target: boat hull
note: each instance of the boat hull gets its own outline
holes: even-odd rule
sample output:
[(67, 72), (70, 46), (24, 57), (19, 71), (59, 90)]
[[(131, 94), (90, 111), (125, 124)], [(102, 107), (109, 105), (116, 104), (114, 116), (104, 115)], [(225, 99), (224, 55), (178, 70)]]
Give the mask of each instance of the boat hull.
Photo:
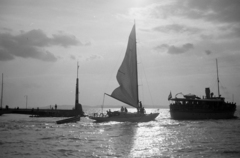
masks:
[(181, 120), (198, 120), (215, 119), (231, 119), (235, 118), (234, 115), (234, 111), (220, 112), (202, 112), (186, 111), (170, 111), (170, 114), (172, 119)]
[(57, 121), (55, 122), (58, 124), (72, 123), (79, 121), (80, 121), (80, 116), (74, 116), (76, 117), (72, 117), (70, 118)]
[(144, 114), (134, 113), (121, 113), (121, 114), (117, 116), (113, 116), (109, 117), (110, 116), (99, 117), (89, 116), (89, 118), (96, 121), (97, 122), (107, 122), (111, 121), (120, 122), (147, 122), (155, 120), (156, 118), (159, 114), (159, 113)]

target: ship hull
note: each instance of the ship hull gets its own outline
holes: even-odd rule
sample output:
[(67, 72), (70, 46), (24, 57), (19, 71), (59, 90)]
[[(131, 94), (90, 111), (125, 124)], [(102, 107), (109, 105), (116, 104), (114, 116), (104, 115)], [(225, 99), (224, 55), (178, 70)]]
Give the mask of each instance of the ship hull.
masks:
[(170, 111), (170, 114), (172, 119), (181, 120), (198, 120), (215, 119), (231, 119), (235, 118), (234, 115), (234, 111), (222, 112), (202, 112), (186, 111)]
[(89, 116), (89, 118), (96, 121), (97, 122), (107, 122), (111, 121), (120, 122), (147, 122), (155, 120), (156, 118), (159, 114), (159, 113), (144, 114), (134, 113), (121, 113), (121, 114), (117, 116), (113, 116), (109, 117), (110, 116), (105, 117), (107, 116), (99, 117)]

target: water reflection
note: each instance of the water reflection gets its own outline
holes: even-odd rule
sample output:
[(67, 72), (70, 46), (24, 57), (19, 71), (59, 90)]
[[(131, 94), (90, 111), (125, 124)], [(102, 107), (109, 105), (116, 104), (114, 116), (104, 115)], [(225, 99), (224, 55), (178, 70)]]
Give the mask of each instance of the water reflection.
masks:
[(152, 121), (148, 123), (140, 123), (138, 124), (138, 128), (136, 129), (136, 133), (134, 137), (134, 142), (131, 151), (128, 156), (131, 157), (143, 157), (151, 155), (152, 155), (153, 157), (154, 153), (159, 153), (159, 149), (158, 144), (162, 142), (164, 138), (160, 136), (158, 131), (161, 131), (160, 127), (156, 126), (156, 122)]
[(134, 143), (135, 135), (136, 131), (138, 127), (138, 124), (136, 123), (124, 122), (126, 123), (119, 123), (112, 128), (114, 128), (114, 132), (111, 128), (111, 130), (109, 133), (109, 137), (110, 141), (109, 142), (111, 154), (111, 156), (122, 157), (124, 157), (130, 153)]
[(181, 146), (182, 140), (180, 135), (179, 137), (179, 132), (175, 130), (177, 126), (179, 128), (181, 125), (183, 129), (185, 125), (183, 124), (170, 119), (168, 113), (161, 113), (160, 111), (160, 116), (154, 121), (149, 122), (145, 123), (138, 123), (138, 128), (136, 128), (136, 131), (134, 137), (134, 142), (131, 151), (128, 156), (129, 157), (155, 157), (153, 156), (160, 157), (170, 157), (175, 154), (174, 153), (176, 148), (181, 148)]

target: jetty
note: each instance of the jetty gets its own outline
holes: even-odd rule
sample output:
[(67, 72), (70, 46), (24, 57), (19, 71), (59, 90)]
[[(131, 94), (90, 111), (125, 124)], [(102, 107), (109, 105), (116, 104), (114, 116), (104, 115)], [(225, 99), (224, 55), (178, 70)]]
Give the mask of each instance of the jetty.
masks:
[[(75, 105), (74, 109), (70, 110), (71, 109), (57, 109), (56, 105), (54, 110), (53, 108), (48, 109), (30, 108), (31, 109), (24, 108), (26, 109), (14, 108), (9, 108), (7, 104), (5, 108), (2, 108), (2, 103), (3, 97), (1, 97), (1, 104), (0, 111), (0, 115), (7, 114), (23, 114), (30, 115), (30, 117), (74, 117), (76, 116), (85, 117), (85, 115), (83, 111), (82, 106), (79, 102), (79, 90), (78, 86), (79, 82), (78, 77), (78, 72), (79, 66), (77, 62), (77, 77), (76, 82), (75, 101)], [(2, 89), (1, 96), (3, 96), (3, 87)], [(2, 80), (2, 88), (3, 86), (3, 78)]]
[(4, 109), (0, 109), (0, 115), (5, 114), (23, 114), (30, 115), (32, 117), (71, 117), (79, 115), (84, 116), (83, 112), (79, 110), (73, 109), (74, 110), (57, 109), (33, 109), (35, 108), (29, 109), (11, 108), (6, 108)]

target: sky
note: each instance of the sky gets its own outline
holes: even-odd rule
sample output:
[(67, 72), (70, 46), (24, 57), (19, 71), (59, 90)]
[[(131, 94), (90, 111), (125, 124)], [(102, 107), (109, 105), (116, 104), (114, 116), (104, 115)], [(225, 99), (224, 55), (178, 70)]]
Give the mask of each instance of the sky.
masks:
[(75, 90), (77, 74), (77, 61), (79, 65), (79, 99), (81, 104), (86, 106), (111, 105), (125, 105), (103, 94), (106, 93), (111, 94), (114, 89), (118, 87), (116, 79), (116, 74), (124, 57), (130, 32), (135, 22), (136, 27), (139, 81), (139, 97), (145, 107), (152, 105), (169, 107), (168, 95), (171, 91), (173, 97), (180, 92), (184, 94), (194, 94), (200, 97), (205, 96), (205, 88), (209, 87), (214, 94), (218, 97), (216, 59), (218, 60), (219, 82), (220, 94), (229, 102), (235, 102), (240, 105), (240, 5), (240, 0), (133, 0), (43, 0), (39, 1), (25, 0), (0, 0), (0, 73), (4, 76), (3, 106), (26, 108), (26, 98), (28, 98), (27, 108), (43, 107), (56, 104), (73, 106), (75, 101)]

